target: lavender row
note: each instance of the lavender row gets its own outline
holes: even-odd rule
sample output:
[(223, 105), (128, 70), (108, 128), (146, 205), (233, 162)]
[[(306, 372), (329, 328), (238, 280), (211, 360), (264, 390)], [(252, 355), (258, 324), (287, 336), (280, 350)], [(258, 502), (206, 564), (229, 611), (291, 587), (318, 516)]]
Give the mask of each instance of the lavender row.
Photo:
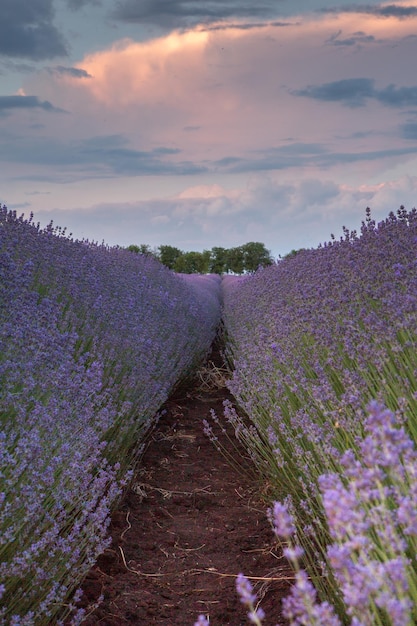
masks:
[[(274, 495), (294, 521), (289, 558), (302, 565), (292, 600), (287, 603), (287, 615), (294, 624), (411, 624), (416, 622), (417, 589), (416, 544), (417, 520), (417, 496), (414, 483), (417, 472), (416, 440), (417, 436), (417, 212), (402, 209), (376, 225), (368, 212), (359, 234), (345, 230), (342, 237), (314, 250), (305, 250), (247, 278), (224, 281), (224, 320), (228, 342), (228, 354), (235, 367), (230, 388), (237, 401), (251, 419), (252, 426), (244, 425), (230, 405), (226, 405), (226, 414), (274, 491)], [(316, 592), (325, 605), (307, 617), (305, 611)], [(313, 589), (305, 571), (315, 585)]]
[[(108, 544), (109, 515), (140, 457), (142, 437), (154, 422), (156, 413), (176, 384), (193, 370), (209, 351), (220, 317), (219, 279), (207, 281), (202, 285), (189, 284), (150, 257), (85, 241), (75, 241), (51, 224), (46, 230), (2, 207), (0, 215), (0, 624), (13, 626), (58, 623), (64, 614), (63, 606), (97, 556)], [(83, 617), (75, 610), (74, 624)]]

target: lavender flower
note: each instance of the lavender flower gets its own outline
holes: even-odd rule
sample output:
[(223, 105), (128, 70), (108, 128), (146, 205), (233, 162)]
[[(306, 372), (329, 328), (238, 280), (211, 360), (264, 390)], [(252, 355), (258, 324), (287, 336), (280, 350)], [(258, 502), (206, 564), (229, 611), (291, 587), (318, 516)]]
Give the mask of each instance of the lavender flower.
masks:
[(109, 545), (108, 528), (111, 510), (120, 496), (140, 453), (141, 441), (160, 407), (179, 380), (189, 375), (208, 352), (220, 319), (219, 277), (188, 283), (150, 257), (134, 255), (124, 250), (68, 238), (63, 230), (50, 225), (44, 229), (0, 206), (0, 413), (8, 418), (0, 423), (0, 525), (2, 598), (0, 612), (0, 623), (29, 624), (54, 621), (57, 609), (67, 601), (94, 560)]
[[(415, 565), (417, 517), (417, 430), (414, 423), (417, 409), (417, 256), (417, 211), (401, 209), (377, 224), (368, 211), (359, 234), (343, 228), (343, 236), (312, 250), (303, 250), (238, 282), (225, 280), (222, 284), (228, 360), (233, 364), (233, 375), (228, 387), (252, 424), (235, 430), (274, 495), (291, 494), (294, 528), (304, 551), (309, 575), (323, 598), (342, 598), (344, 613), (350, 616), (353, 624), (412, 623), (417, 619), (416, 605), (417, 569)], [(278, 506), (275, 528), (286, 538), (293, 529), (285, 524)], [(231, 410), (225, 409), (226, 419), (230, 419)], [(288, 554), (295, 563), (297, 554)]]
[(295, 527), (293, 517), (289, 514), (287, 506), (279, 502), (275, 502), (272, 509), (269, 512), (269, 516), (273, 524), (275, 534), (281, 538), (287, 539), (295, 534)]
[(195, 626), (209, 626), (210, 622), (209, 623), (209, 619), (202, 615), (199, 615), (198, 619), (197, 620), (194, 625)]
[(264, 612), (261, 607), (255, 608), (257, 597), (253, 590), (253, 588), (248, 578), (241, 573), (236, 577), (236, 589), (242, 603), (249, 609), (248, 616), (250, 622), (260, 626), (265, 616)]
[(290, 620), (290, 623), (295, 626), (341, 626), (341, 622), (334, 612), (334, 608), (327, 602), (317, 603), (317, 593), (304, 571), (300, 570), (296, 575), (296, 581), (289, 596), (283, 600), (283, 612), (285, 617)]

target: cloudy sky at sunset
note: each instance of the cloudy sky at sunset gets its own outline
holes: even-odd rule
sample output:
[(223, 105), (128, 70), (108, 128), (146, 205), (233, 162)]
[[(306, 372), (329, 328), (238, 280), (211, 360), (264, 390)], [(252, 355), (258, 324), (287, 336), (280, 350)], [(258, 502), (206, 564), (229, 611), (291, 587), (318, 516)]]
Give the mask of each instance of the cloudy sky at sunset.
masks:
[(132, 243), (171, 244), (185, 250), (201, 250), (215, 246), (230, 247), (252, 241), (262, 241), (276, 256), (301, 247), (314, 247), (342, 233), (342, 227), (359, 228), (368, 205), (377, 221), (403, 204), (408, 210), (417, 204), (417, 0), (401, 0), (385, 3), (367, 0), (114, 0), (0, 0), (0, 201), (19, 213), (34, 213), (35, 220), (67, 227), (74, 236), (124, 246)]

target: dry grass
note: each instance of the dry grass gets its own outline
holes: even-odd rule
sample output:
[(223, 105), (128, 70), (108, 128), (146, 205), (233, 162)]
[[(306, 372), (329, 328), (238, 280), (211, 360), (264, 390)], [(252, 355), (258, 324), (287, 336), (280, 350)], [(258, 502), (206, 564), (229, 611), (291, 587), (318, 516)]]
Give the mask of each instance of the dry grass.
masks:
[(225, 388), (227, 384), (227, 381), (230, 377), (230, 372), (228, 368), (224, 367), (219, 367), (214, 364), (213, 361), (209, 361), (199, 369), (196, 375), (196, 390), (202, 392), (209, 392)]

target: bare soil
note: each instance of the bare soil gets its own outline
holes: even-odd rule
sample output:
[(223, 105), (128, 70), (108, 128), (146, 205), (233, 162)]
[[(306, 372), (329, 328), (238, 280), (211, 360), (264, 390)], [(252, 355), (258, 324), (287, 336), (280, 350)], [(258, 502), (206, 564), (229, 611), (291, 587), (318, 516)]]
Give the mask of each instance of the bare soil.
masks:
[[(240, 571), (250, 578), (266, 613), (265, 626), (285, 625), (281, 612), (281, 599), (288, 594), (292, 573), (276, 542), (266, 515), (267, 504), (244, 450), (237, 451), (233, 432), (229, 433), (234, 445), (223, 432), (216, 432), (220, 444), (235, 458), (232, 465), (203, 432), (203, 420), (208, 419), (212, 408), (219, 417), (223, 417), (223, 401), (232, 398), (219, 379), (213, 384), (196, 380), (193, 386), (179, 391), (165, 404), (165, 413), (150, 436), (140, 468), (111, 522), (112, 545), (98, 560), (85, 579), (83, 585), (85, 607), (92, 607), (101, 594), (105, 599), (84, 619), (85, 626), (161, 625), (178, 626), (192, 626), (200, 614), (205, 615), (213, 626), (242, 626), (248, 624), (247, 610), (241, 603), (235, 591), (235, 577)], [(210, 357), (219, 363), (219, 351)]]

